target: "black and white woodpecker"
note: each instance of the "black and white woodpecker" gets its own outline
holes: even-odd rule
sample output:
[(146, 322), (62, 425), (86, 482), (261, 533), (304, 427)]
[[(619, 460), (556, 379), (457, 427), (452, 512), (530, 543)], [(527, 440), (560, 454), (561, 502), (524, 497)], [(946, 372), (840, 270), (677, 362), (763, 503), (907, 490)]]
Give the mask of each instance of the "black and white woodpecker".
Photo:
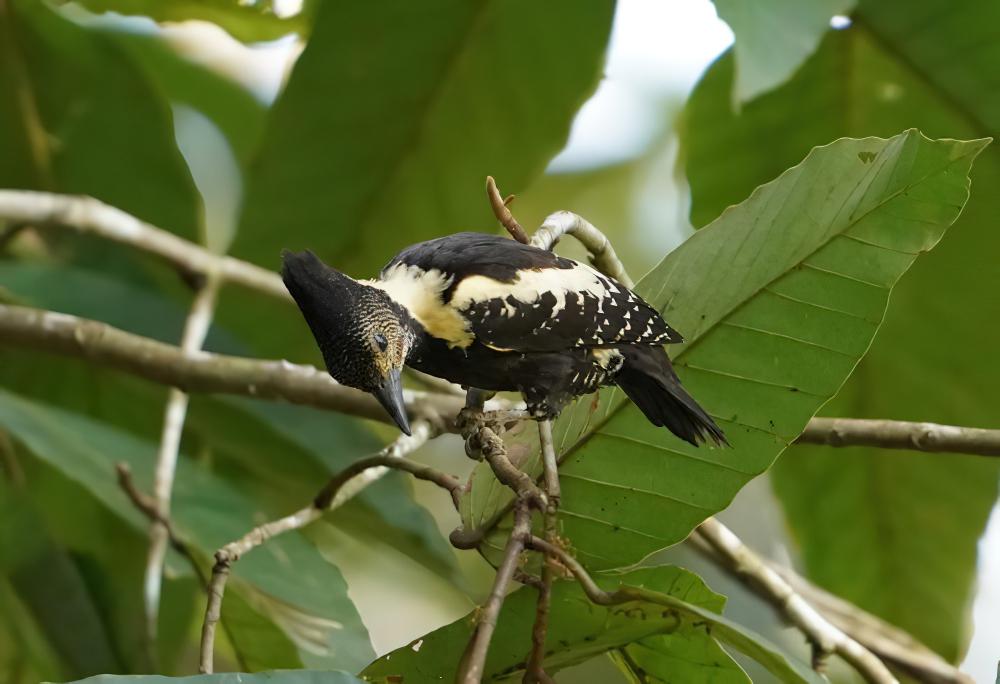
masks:
[(324, 264), (310, 251), (283, 254), (283, 280), (302, 312), (322, 352), (328, 371), (340, 383), (373, 393), (402, 431), (409, 434), (409, 424), (402, 396), (401, 371), (404, 365), (463, 386), (489, 391), (520, 391), (532, 416), (540, 420), (555, 418), (571, 399), (616, 383), (654, 425), (668, 427), (675, 435), (695, 445), (709, 439), (720, 445), (726, 442), (722, 431), (681, 385), (662, 345), (683, 341), (654, 308), (625, 286), (584, 264), (502, 237), (466, 232), (413, 245), (392, 258), (376, 280), (356, 280)]

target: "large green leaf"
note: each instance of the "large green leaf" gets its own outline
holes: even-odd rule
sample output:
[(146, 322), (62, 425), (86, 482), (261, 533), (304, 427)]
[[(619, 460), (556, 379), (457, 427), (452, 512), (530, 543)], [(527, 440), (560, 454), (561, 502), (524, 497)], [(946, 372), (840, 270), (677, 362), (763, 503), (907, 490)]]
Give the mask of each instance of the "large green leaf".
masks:
[[(831, 33), (817, 54), (787, 86), (748, 105), (740, 117), (731, 116), (726, 105), (732, 65), (727, 57), (711, 69), (691, 99), (685, 136), (695, 224), (703, 223), (816, 143), (838, 135), (882, 135), (915, 124), (930, 135), (976, 137), (1000, 132), (1000, 105), (993, 82), (1000, 62), (1000, 7), (991, 3), (930, 1), (917, 4), (882, 0), (861, 5), (851, 29)], [(976, 544), (997, 495), (997, 463), (973, 457), (928, 455), (871, 449), (832, 450), (821, 447), (798, 447), (774, 469), (774, 482), (800, 546), (809, 575), (823, 586), (910, 630), (945, 656), (953, 659), (961, 652), (976, 566)], [(990, 148), (975, 165), (972, 199), (948, 239), (893, 292), (893, 304), (871, 353), (835, 401), (823, 411), (829, 415), (906, 419), (1000, 427), (994, 406), (1000, 366), (988, 362), (995, 354), (997, 333), (992, 312), (1000, 311), (1000, 275), (994, 258), (1000, 247), (995, 218), (1000, 212), (1000, 197), (990, 189), (1000, 186), (1000, 150)]]
[(734, 47), (737, 63), (732, 95), (735, 103), (746, 102), (786, 81), (815, 50), (824, 34), (829, 29), (832, 16), (848, 14), (855, 4), (855, 0), (713, 0), (720, 18), (730, 26), (734, 33)]
[(76, 684), (156, 684), (363, 684), (362, 680), (345, 671), (295, 670), (293, 671), (284, 671), (262, 672), (253, 674), (241, 673), (224, 673), (173, 678), (156, 675), (125, 676), (103, 675), (81, 680)]
[(0, 5), (0, 187), (50, 190), (92, 195), (159, 226), (190, 238), (195, 236), (201, 203), (187, 168), (176, 147), (169, 106), (130, 59), (127, 53), (100, 31), (83, 28), (55, 14), (45, 3), (32, 0), (13, 0)]
[[(686, 344), (675, 349), (674, 364), (685, 385), (725, 430), (732, 449), (694, 448), (653, 425), (616, 390), (601, 397), (597, 410), (588, 398), (578, 402), (558, 420), (556, 438), (563, 495), (559, 524), (582, 561), (594, 569), (634, 564), (652, 552), (683, 540), (700, 521), (726, 507), (740, 488), (767, 467), (800, 432), (808, 420), (839, 389), (869, 345), (884, 314), (890, 289), (918, 254), (933, 247), (959, 213), (968, 196), (968, 170), (986, 141), (929, 140), (913, 129), (889, 139), (844, 139), (811, 151), (804, 161), (764, 186), (671, 252), (636, 288), (686, 337)], [(467, 527), (493, 529), (504, 488), (482, 491), (482, 482), (474, 480), (464, 520)]]
[[(671, 655), (687, 662), (685, 682), (734, 681), (714, 679), (740, 670), (716, 643), (716, 637), (759, 661), (782, 681), (797, 682), (823, 681), (803, 664), (789, 659), (768, 642), (719, 615), (726, 599), (710, 590), (696, 575), (673, 565), (636, 569), (624, 574), (601, 575), (594, 578), (606, 592), (626, 586), (638, 587), (649, 597), (609, 607), (591, 604), (576, 581), (564, 580), (553, 584), (552, 606), (544, 667), (551, 674), (600, 654), (647, 638), (670, 639)], [(362, 672), (367, 679), (414, 682), (451, 681), (474, 624), (474, 616), (467, 616), (382, 657)], [(506, 597), (484, 668), (483, 681), (519, 680), (523, 674), (536, 610), (537, 591), (527, 586)]]
[[(303, 663), (308, 664), (356, 668), (368, 660), (372, 652), (365, 628), (347, 594), (347, 588), (338, 570), (328, 562), (297, 532), (276, 537), (241, 560), (230, 579), (231, 590), (239, 592), (248, 603), (284, 628), (298, 648)], [(130, 464), (141, 487), (151, 480), (156, 446), (90, 420), (0, 391), (0, 424), (39, 458), (53, 465), (99, 497), (110, 510), (136, 528), (145, 530), (148, 523), (116, 486), (114, 468), (117, 461)], [(179, 531), (208, 559), (216, 549), (240, 536), (259, 521), (261, 512), (256, 504), (224, 481), (181, 458), (177, 471), (172, 517)]]
[(332, 263), (370, 273), (383, 265), (397, 250), (415, 241), (479, 225), (494, 225), (482, 188), (486, 174), (497, 175), (506, 191), (521, 191), (564, 144), (572, 117), (597, 82), (610, 27), (613, 1), (437, 0), (429, 3), (321, 3), (312, 36), (271, 116), (260, 155), (253, 166), (247, 203), (234, 249), (236, 255), (274, 267), (282, 248), (312, 247)]

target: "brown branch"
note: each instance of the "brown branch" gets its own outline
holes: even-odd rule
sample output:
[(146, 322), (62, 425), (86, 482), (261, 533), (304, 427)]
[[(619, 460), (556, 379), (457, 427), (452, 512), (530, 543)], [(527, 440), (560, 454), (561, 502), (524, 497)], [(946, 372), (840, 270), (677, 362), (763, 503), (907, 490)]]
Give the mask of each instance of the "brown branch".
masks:
[(750, 549), (733, 533), (715, 518), (708, 518), (695, 531), (695, 544), (711, 549), (713, 558), (767, 601), (787, 620), (806, 636), (813, 648), (813, 667), (821, 672), (828, 655), (836, 653), (849, 663), (866, 681), (880, 684), (893, 683), (897, 681), (882, 661), (862, 645), (829, 622), (760, 557)]
[[(392, 421), (375, 399), (368, 394), (337, 384), (329, 375), (314, 368), (285, 361), (268, 361), (229, 356), (205, 352), (185, 353), (177, 347), (126, 332), (100, 322), (42, 310), (0, 304), (0, 343), (77, 357), (189, 392), (235, 394), (267, 399), (279, 399), (388, 423)], [(430, 420), (438, 430), (457, 431), (451, 419), (464, 405), (459, 397), (442, 394), (405, 390), (404, 398), (411, 417)]]
[(819, 611), (827, 620), (870, 650), (884, 661), (909, 674), (919, 681), (931, 684), (974, 684), (973, 679), (940, 656), (907, 632), (818, 587), (788, 568), (769, 563), (774, 570), (792, 586), (794, 590)]
[[(556, 559), (550, 554), (545, 554), (542, 564), (536, 607), (536, 615), (532, 631), (532, 647), (528, 657), (524, 683), (529, 684), (551, 682), (551, 677), (544, 671), (545, 646), (551, 608), (552, 585), (556, 574)], [(538, 423), (540, 449), (542, 458), (544, 488), (548, 503), (543, 513), (543, 528), (546, 542), (555, 546), (558, 542), (557, 514), (561, 496), (556, 455), (552, 435), (552, 426), (549, 419)]]
[(817, 444), (836, 447), (863, 446), (931, 452), (945, 452), (993, 456), (1000, 456), (1000, 430), (962, 427), (923, 422), (842, 418), (817, 418), (812, 419), (797, 440), (796, 444)]
[(121, 210), (86, 196), (74, 196), (22, 190), (0, 190), (0, 218), (15, 222), (56, 225), (73, 229), (84, 234), (93, 234), (156, 255), (187, 275), (205, 276), (215, 272), (225, 281), (237, 284), (280, 299), (292, 301), (278, 274), (250, 263), (226, 256), (219, 256), (206, 249), (138, 219)]
[(200, 565), (195, 555), (189, 546), (176, 532), (169, 518), (163, 515), (154, 498), (138, 489), (133, 480), (131, 470), (127, 463), (121, 462), (116, 464), (116, 471), (118, 484), (134, 506), (152, 522), (162, 525), (166, 532), (171, 546), (189, 561), (203, 586), (208, 581), (201, 571)]
[(457, 671), (456, 680), (457, 684), (478, 684), (483, 676), (486, 657), (508, 586), (518, 566), (520, 557), (531, 531), (530, 511), (533, 504), (526, 498), (520, 498), (514, 508), (514, 524), (505, 548), (503, 558), (498, 568), (492, 589), (486, 603), (480, 608), (478, 618), (471, 637), (464, 652)]
[(514, 239), (520, 243), (529, 244), (530, 240), (527, 234), (511, 213), (507, 205), (514, 199), (513, 194), (505, 199), (501, 195), (492, 176), (487, 176), (486, 183), (486, 189), (488, 198), (495, 217)]
[(457, 506), (457, 494), (461, 488), (460, 482), (454, 477), (404, 458), (405, 455), (416, 450), (436, 434), (431, 424), (425, 421), (413, 423), (411, 436), (402, 435), (394, 442), (375, 455), (350, 465), (335, 475), (317, 494), (309, 505), (287, 516), (256, 527), (239, 539), (233, 541), (216, 551), (211, 580), (208, 584), (208, 597), (201, 635), (199, 670), (204, 673), (212, 673), (214, 668), (214, 647), (216, 627), (220, 620), (225, 589), (233, 564), (248, 552), (272, 538), (289, 531), (300, 529), (320, 518), (326, 513), (344, 504), (364, 487), (374, 481), (380, 475), (366, 476), (374, 471), (382, 473), (387, 469), (395, 469), (410, 473), (419, 479), (430, 481), (446, 489)]

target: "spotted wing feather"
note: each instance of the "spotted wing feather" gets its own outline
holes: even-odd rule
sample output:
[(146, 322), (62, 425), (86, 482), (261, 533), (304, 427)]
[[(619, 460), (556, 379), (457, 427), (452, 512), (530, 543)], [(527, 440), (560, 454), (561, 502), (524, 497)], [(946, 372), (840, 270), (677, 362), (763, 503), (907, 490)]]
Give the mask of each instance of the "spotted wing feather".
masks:
[(573, 348), (637, 344), (660, 345), (683, 341), (680, 335), (669, 327), (656, 310), (627, 288), (588, 266), (546, 251), (499, 237), (472, 233), (461, 233), (413, 246), (400, 254), (387, 265), (387, 270), (398, 264), (417, 267), (426, 271), (436, 270), (446, 275), (449, 284), (441, 293), (443, 305), (454, 309), (467, 320), (469, 330), (479, 342), (497, 348), (529, 352), (556, 351)]

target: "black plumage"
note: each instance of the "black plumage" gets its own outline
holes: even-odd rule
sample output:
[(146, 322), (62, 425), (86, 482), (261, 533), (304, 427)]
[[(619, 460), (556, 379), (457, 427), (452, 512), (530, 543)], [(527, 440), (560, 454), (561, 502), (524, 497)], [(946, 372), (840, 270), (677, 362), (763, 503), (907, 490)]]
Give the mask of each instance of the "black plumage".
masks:
[[(386, 406), (386, 388), (378, 383), (384, 369), (397, 371), (403, 363), (426, 373), (484, 391), (521, 391), (532, 414), (539, 418), (553, 418), (573, 398), (617, 383), (654, 425), (663, 426), (692, 444), (709, 439), (724, 444), (723, 432), (680, 385), (662, 345), (683, 341), (655, 310), (628, 288), (586, 265), (531, 246), (500, 237), (473, 233), (461, 233), (411, 246), (389, 261), (376, 281), (356, 281), (322, 264), (311, 252), (285, 256), (283, 276), (318, 341), (331, 374), (340, 381), (377, 394)], [(359, 385), (352, 350), (377, 372)], [(380, 353), (374, 335), (394, 346), (392, 354)]]

